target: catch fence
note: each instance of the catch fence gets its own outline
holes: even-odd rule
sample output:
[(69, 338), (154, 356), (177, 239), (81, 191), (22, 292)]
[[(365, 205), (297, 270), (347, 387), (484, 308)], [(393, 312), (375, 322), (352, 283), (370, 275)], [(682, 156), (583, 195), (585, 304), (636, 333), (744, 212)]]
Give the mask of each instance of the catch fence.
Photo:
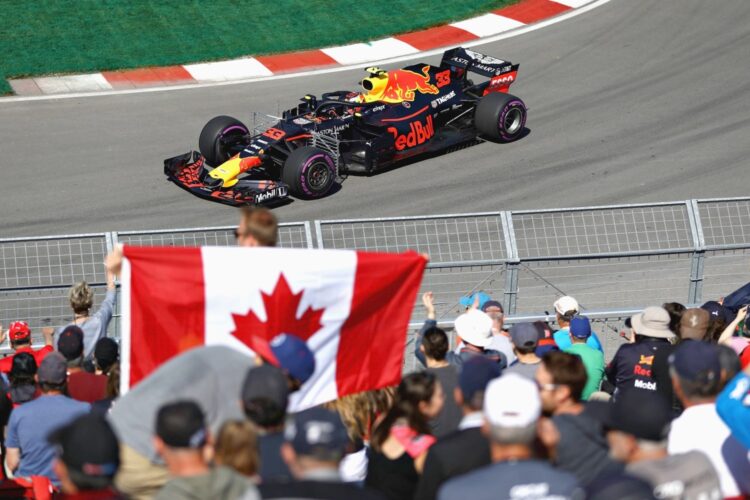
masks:
[[(627, 205), (363, 219), (329, 220), (281, 224), (280, 247), (353, 249), (388, 252), (414, 250), (431, 255), (422, 284), (422, 291), (434, 291), (438, 320), (448, 326), (462, 310), (458, 298), (482, 290), (503, 303), (510, 322), (523, 318), (552, 320), (552, 302), (562, 294), (576, 297), (585, 311), (594, 318), (609, 358), (620, 341), (619, 332), (622, 319), (646, 306), (671, 301), (694, 305), (726, 294), (748, 281), (747, 257), (750, 252), (750, 198), (728, 198)], [(0, 320), (5, 327), (13, 319), (29, 320), (38, 341), (40, 328), (45, 325), (61, 326), (72, 319), (66, 292), (71, 284), (84, 279), (93, 285), (99, 302), (104, 294), (105, 277), (103, 263), (106, 253), (118, 243), (145, 245), (234, 245), (233, 226), (166, 230), (113, 232), (94, 234), (0, 239)], [(412, 330), (417, 329), (425, 314), (419, 297), (415, 297)], [(117, 335), (117, 322), (112, 322), (112, 334)], [(411, 353), (406, 366), (411, 367)]]

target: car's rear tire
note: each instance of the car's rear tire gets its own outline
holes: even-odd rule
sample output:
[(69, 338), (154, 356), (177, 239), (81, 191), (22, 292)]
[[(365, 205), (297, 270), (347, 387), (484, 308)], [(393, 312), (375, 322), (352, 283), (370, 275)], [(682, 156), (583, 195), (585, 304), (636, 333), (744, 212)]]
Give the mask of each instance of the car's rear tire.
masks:
[(478, 131), (489, 138), (503, 142), (510, 142), (519, 138), (523, 133), (527, 115), (526, 107), (521, 99), (510, 94), (495, 92), (482, 97), (476, 107), (474, 119), (475, 126)]
[(282, 170), (281, 180), (289, 186), (290, 192), (294, 197), (306, 199), (319, 198), (325, 196), (333, 186), (336, 176), (336, 166), (335, 161), (331, 155), (320, 149), (308, 146), (303, 146), (291, 152), (284, 164)]
[(245, 136), (249, 134), (247, 127), (240, 121), (232, 117), (223, 115), (212, 118), (202, 129), (199, 139), (199, 147), (201, 154), (205, 157), (208, 164), (212, 166), (217, 166), (223, 163), (230, 158), (233, 154), (232, 146), (240, 144)]

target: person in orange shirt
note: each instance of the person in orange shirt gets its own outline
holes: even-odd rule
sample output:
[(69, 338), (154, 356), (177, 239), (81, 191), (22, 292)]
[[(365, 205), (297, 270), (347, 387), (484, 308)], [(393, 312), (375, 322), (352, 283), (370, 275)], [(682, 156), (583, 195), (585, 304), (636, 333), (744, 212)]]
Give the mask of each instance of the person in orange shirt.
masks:
[[(4, 342), (7, 336), (10, 338), (10, 343), (11, 347), (14, 351), (14, 355), (21, 352), (27, 352), (33, 355), (38, 366), (47, 354), (53, 351), (52, 342), (54, 330), (50, 328), (43, 328), (42, 330), (46, 344), (41, 348), (36, 350), (32, 348), (31, 341), (31, 331), (28, 324), (23, 321), (16, 321), (9, 324), (9, 331), (5, 332), (0, 325), (0, 345)], [(13, 356), (7, 356), (0, 360), (0, 372), (9, 373), (12, 367), (13, 361)]]

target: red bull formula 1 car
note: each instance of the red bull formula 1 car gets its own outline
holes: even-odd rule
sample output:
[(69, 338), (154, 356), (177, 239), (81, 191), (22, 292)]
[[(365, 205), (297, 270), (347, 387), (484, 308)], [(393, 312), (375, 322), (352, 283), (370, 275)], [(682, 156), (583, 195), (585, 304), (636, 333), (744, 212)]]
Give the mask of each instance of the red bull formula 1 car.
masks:
[[(284, 112), (282, 116), (253, 129), (236, 119), (228, 116), (216, 116), (205, 125), (199, 137), (200, 153), (195, 151), (164, 160), (164, 172), (169, 180), (199, 197), (231, 205), (261, 204), (278, 202), (291, 196), (307, 199), (325, 196), (340, 177), (354, 171), (370, 174), (413, 156), (444, 150), (483, 137), (502, 142), (514, 141), (523, 134), (527, 110), (522, 100), (508, 93), (508, 88), (516, 79), (519, 65), (461, 48), (445, 51), (439, 67), (419, 63), (402, 69), (387, 71), (377, 68), (366, 68), (370, 75), (362, 80), (363, 92), (335, 91), (322, 94), (320, 99), (311, 95), (304, 96), (299, 105)], [(487, 78), (476, 84), (468, 77), (471, 72)]]

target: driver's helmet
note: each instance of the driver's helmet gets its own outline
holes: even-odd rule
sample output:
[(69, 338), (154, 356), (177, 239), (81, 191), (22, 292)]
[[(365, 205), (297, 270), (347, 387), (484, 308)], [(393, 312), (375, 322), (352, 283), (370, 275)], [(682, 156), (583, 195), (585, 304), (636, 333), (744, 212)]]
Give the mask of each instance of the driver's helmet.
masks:
[(363, 93), (359, 94), (359, 102), (369, 103), (370, 102), (375, 102), (380, 100), (389, 81), (389, 76), (388, 72), (377, 67), (370, 67), (365, 70), (369, 73), (368, 77), (363, 79), (360, 83), (364, 89)]

